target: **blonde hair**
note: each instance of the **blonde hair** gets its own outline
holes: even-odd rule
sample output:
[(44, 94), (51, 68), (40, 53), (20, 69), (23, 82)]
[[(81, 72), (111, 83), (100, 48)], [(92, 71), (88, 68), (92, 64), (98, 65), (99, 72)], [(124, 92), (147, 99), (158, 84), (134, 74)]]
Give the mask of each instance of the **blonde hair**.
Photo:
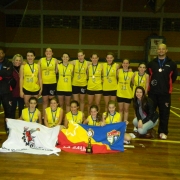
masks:
[(14, 62), (17, 57), (20, 57), (21, 59), (21, 63), (23, 63), (23, 56), (20, 54), (15, 54), (12, 59), (12, 62)]

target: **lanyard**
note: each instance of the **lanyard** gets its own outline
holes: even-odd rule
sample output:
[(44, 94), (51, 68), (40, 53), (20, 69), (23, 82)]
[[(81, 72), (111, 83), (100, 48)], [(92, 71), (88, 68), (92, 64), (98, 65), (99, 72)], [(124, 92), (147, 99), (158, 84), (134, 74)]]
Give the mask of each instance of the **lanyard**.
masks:
[[(166, 58), (165, 57), (163, 61), (159, 59), (158, 60), (159, 67), (162, 68), (165, 62)], [(161, 64), (161, 62), (162, 62), (162, 63)]]
[(46, 59), (47, 65), (48, 68), (51, 62), (52, 58), (49, 60)]
[(51, 108), (51, 112), (53, 121), (54, 123), (56, 119), (57, 110), (57, 108), (54, 112)]
[(63, 66), (63, 76), (64, 78), (69, 64), (67, 65), (68, 66), (62, 65), (66, 67), (65, 68)]
[(34, 122), (33, 121), (34, 114), (36, 110), (35, 108), (34, 112), (30, 112), (29, 107), (28, 109), (30, 122)]
[[(92, 65), (92, 71), (93, 77), (97, 69), (98, 63), (97, 65)], [(95, 68), (93, 67), (95, 66)]]
[[(124, 71), (123, 69), (124, 77), (124, 81), (126, 81), (128, 77), (128, 71)], [(125, 72), (127, 75), (125, 77)]]
[(81, 68), (80, 65), (80, 60), (79, 63), (79, 75), (84, 64), (84, 60), (83, 63), (81, 63)]
[(110, 122), (111, 125), (113, 122), (114, 117), (116, 113), (116, 111), (113, 115), (109, 114)]
[[(78, 111), (77, 114), (72, 114), (72, 113), (71, 111), (73, 121), (76, 122), (77, 122)], [(74, 119), (74, 116), (76, 116), (76, 119)]]
[[(28, 64), (33, 75), (34, 71), (34, 63), (32, 64)], [(33, 65), (33, 67), (30, 66)]]
[(93, 122), (93, 126), (96, 126), (96, 119), (93, 119), (91, 115), (91, 118)]
[(108, 66), (107, 64), (107, 69), (106, 74), (108, 78), (110, 71), (112, 67), (112, 66), (111, 64), (109, 69), (108, 71)]
[(138, 87), (140, 85), (144, 76), (144, 73), (143, 75), (139, 75), (138, 73)]

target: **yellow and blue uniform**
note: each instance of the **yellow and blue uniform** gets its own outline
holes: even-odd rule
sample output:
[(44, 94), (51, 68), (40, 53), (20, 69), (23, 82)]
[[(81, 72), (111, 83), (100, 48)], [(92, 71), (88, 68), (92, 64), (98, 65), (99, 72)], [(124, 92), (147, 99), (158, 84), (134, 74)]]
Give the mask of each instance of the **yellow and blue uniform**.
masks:
[(89, 65), (88, 72), (89, 78), (88, 82), (87, 89), (91, 91), (98, 91), (102, 90), (102, 76), (101, 78), (102, 74), (102, 64), (98, 64), (96, 65)]
[(91, 115), (90, 115), (87, 117), (88, 121), (88, 125), (95, 126), (100, 126), (100, 122), (98, 122), (95, 120), (93, 120)]
[(125, 98), (130, 99), (132, 99), (133, 95), (133, 92), (131, 86), (131, 81), (134, 73), (132, 72), (127, 71), (127, 72), (125, 71), (124, 73), (123, 69), (121, 69), (119, 70), (118, 79), (117, 93), (117, 97)]
[(148, 74), (144, 73), (144, 75), (139, 75), (138, 72), (135, 72), (134, 81), (133, 92), (133, 96), (135, 91), (135, 90), (137, 86), (142, 86), (145, 90), (146, 88), (147, 79), (146, 76)]
[(87, 84), (87, 71), (88, 63), (85, 59), (83, 62), (78, 61), (80, 60), (75, 60), (74, 74), (73, 77), (72, 85), (75, 86), (86, 86)]
[(50, 58), (52, 59), (48, 60), (44, 57), (45, 58), (41, 58), (40, 62), (41, 66), (42, 78), (42, 83), (45, 84), (52, 84), (56, 83), (56, 63), (55, 58)]
[(67, 64), (69, 65), (65, 66), (61, 63), (62, 64), (58, 64), (58, 68), (59, 76), (57, 87), (57, 91), (63, 91), (72, 92), (72, 79), (73, 65), (71, 64)]
[(38, 116), (40, 112), (38, 112), (40, 111), (36, 108), (34, 112), (29, 112), (29, 108), (26, 108), (22, 110), (22, 116), (24, 121), (31, 122), (37, 122), (38, 121), (38, 117), (40, 116)]
[(112, 91), (117, 90), (117, 68), (116, 70), (117, 65), (118, 64), (114, 63), (111, 65), (106, 64), (108, 63), (104, 63), (103, 66), (103, 91)]
[(72, 114), (71, 110), (70, 112), (66, 113), (66, 118), (68, 122), (71, 122), (72, 121), (76, 123), (81, 124), (83, 121), (83, 113), (80, 111), (77, 112), (77, 114)]
[(120, 114), (121, 113), (115, 112), (116, 113), (112, 115), (108, 113), (108, 116), (106, 111), (105, 113), (104, 111), (103, 116), (106, 117), (105, 122), (107, 124), (117, 123), (120, 122), (120, 116), (121, 118)]
[(47, 118), (47, 122), (50, 127), (52, 127), (58, 125), (60, 115), (62, 114), (60, 114), (61, 108), (59, 107), (55, 110), (57, 111), (52, 111), (51, 107), (49, 107), (45, 109), (46, 114)]
[(28, 91), (32, 92), (36, 92), (36, 91), (40, 90), (39, 82), (38, 79), (38, 75), (39, 71), (38, 66), (36, 63), (30, 64), (28, 64), (28, 63), (24, 65), (23, 70), (23, 88)]

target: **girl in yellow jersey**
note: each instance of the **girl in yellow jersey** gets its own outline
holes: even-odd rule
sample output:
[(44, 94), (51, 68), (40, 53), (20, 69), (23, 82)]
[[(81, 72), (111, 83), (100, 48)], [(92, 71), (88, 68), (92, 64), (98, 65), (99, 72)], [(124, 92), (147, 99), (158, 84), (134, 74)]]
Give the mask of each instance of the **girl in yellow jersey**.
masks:
[[(102, 117), (104, 124), (109, 124), (121, 122), (121, 117), (120, 113), (119, 113), (115, 111), (116, 109), (116, 105), (115, 101), (112, 101), (112, 100), (108, 102), (108, 111), (103, 113), (103, 119)], [(125, 141), (129, 141), (131, 140), (131, 136), (127, 133), (125, 133), (124, 138)], [(127, 125), (127, 122), (126, 123)]]
[(102, 119), (99, 114), (99, 111), (98, 106), (94, 105), (93, 104), (90, 108), (90, 114), (87, 118), (83, 123), (84, 124), (86, 124), (94, 126), (102, 126), (103, 124)]
[(146, 70), (146, 64), (144, 63), (139, 63), (138, 67), (138, 71), (134, 73), (134, 75), (132, 79), (133, 85), (134, 83), (133, 90), (133, 95), (134, 95), (136, 87), (138, 86), (142, 86), (145, 90), (146, 95), (147, 95), (149, 84), (149, 75), (145, 72)]
[(63, 116), (63, 112), (62, 108), (58, 107), (58, 101), (54, 96), (50, 101), (50, 107), (48, 107), (45, 109), (45, 113), (44, 122), (45, 126), (49, 127), (53, 127), (61, 124)]
[(20, 94), (21, 98), (24, 98), (24, 101), (27, 108), (29, 103), (28, 100), (31, 98), (29, 97), (34, 97), (38, 98), (39, 95), (40, 97), (42, 90), (42, 80), (39, 65), (35, 63), (34, 62), (35, 56), (35, 52), (31, 50), (30, 49), (27, 53), (27, 64), (21, 65), (20, 72)]
[(65, 118), (64, 125), (67, 129), (68, 128), (68, 124), (71, 122), (78, 123), (78, 124), (82, 124), (84, 120), (84, 114), (83, 112), (78, 110), (79, 108), (79, 104), (76, 100), (72, 100), (74, 101), (71, 101), (70, 106), (71, 111), (67, 113), (66, 112)]
[(57, 87), (57, 94), (60, 106), (60, 107), (64, 108), (63, 107), (65, 101), (66, 107), (66, 112), (69, 112), (70, 110), (70, 102), (72, 94), (72, 79), (74, 66), (73, 65), (69, 63), (69, 54), (65, 53), (62, 56), (62, 63), (58, 64), (58, 69), (59, 77)]
[(102, 68), (103, 68), (102, 64), (98, 63), (99, 58), (97, 54), (95, 53), (96, 54), (92, 54), (90, 60), (91, 58), (92, 64), (88, 66), (88, 83), (87, 87), (88, 101), (88, 112), (89, 114), (89, 109), (92, 104), (94, 99), (95, 99), (95, 103), (98, 107), (99, 111), (100, 109), (100, 102), (102, 94)]
[(38, 63), (40, 67), (42, 78), (42, 84), (43, 88), (42, 92), (43, 116), (45, 115), (45, 108), (47, 108), (49, 104), (49, 99), (50, 99), (55, 96), (56, 87), (57, 85), (56, 78), (57, 60), (58, 59), (53, 58), (53, 52), (52, 48), (48, 47), (45, 51), (45, 57), (41, 58)]
[(42, 124), (41, 117), (41, 112), (36, 108), (38, 101), (36, 97), (31, 97), (29, 100), (29, 107), (22, 110), (22, 113), (20, 118), (19, 119), (29, 122), (37, 122), (41, 124)]
[(80, 110), (83, 111), (84, 111), (84, 107), (85, 103), (84, 104), (85, 98), (85, 97), (87, 86), (87, 68), (90, 63), (84, 59), (85, 57), (84, 51), (80, 50), (77, 55), (78, 55), (78, 60), (74, 60), (70, 63), (74, 65), (74, 73), (73, 77), (72, 86), (73, 99), (79, 102), (80, 102)]
[(117, 84), (117, 71), (119, 67), (119, 65), (118, 64), (113, 62), (114, 60), (114, 54), (111, 52), (110, 52), (106, 55), (106, 59), (107, 63), (104, 63), (103, 66), (103, 93), (105, 104), (105, 111), (107, 111), (108, 102), (111, 100), (115, 101), (116, 100)]
[(128, 59), (124, 59), (122, 63), (122, 68), (119, 69), (117, 73), (118, 82), (117, 91), (117, 99), (119, 108), (119, 112), (121, 115), (121, 120), (128, 121), (129, 109), (129, 107), (131, 103), (132, 97), (133, 99), (133, 94), (132, 90), (131, 85), (132, 78), (134, 73), (129, 68), (129, 66), (130, 64)]

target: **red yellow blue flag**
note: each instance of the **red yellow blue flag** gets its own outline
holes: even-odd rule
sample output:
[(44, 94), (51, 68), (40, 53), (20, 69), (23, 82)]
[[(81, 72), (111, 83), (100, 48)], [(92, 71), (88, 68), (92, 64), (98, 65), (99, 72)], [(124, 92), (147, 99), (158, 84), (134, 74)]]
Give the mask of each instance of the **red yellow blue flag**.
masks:
[(58, 147), (65, 151), (69, 152), (82, 153), (86, 153), (86, 148), (90, 146), (91, 148), (92, 146), (92, 153), (112, 153), (121, 151), (122, 153), (124, 150), (124, 144), (123, 146), (124, 140), (124, 136), (126, 125), (126, 123), (124, 122), (109, 124), (102, 127), (100, 126), (92, 126), (81, 124), (77, 124), (73, 122), (72, 121), (69, 125), (68, 129), (62, 129), (58, 137), (58, 143), (57, 147)]

